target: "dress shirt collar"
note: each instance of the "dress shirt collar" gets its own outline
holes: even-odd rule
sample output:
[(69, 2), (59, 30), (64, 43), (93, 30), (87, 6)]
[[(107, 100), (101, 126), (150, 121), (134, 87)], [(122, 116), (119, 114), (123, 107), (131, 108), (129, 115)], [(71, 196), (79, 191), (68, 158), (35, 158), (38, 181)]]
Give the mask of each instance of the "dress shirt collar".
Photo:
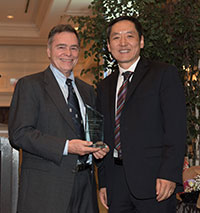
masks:
[(120, 77), (122, 74), (123, 73), (127, 71), (129, 71), (134, 72), (139, 60), (140, 60), (140, 55), (138, 58), (128, 69), (124, 69), (118, 65), (119, 69)]
[[(62, 73), (55, 67), (51, 64), (50, 63), (50, 68), (52, 71), (55, 77), (59, 83), (60, 85), (65, 86), (66, 84), (66, 79), (67, 79), (65, 75)], [(72, 71), (70, 75), (68, 78), (70, 78), (72, 80), (72, 84), (74, 84), (74, 78), (75, 80), (74, 75)]]

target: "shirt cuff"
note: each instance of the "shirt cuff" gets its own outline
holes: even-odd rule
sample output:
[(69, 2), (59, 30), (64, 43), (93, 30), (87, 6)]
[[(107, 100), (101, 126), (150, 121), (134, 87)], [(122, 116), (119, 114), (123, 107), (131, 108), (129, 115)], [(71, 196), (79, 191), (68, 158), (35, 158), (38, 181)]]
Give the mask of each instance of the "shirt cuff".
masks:
[(66, 143), (64, 148), (63, 155), (68, 155), (68, 146), (69, 140), (66, 140)]

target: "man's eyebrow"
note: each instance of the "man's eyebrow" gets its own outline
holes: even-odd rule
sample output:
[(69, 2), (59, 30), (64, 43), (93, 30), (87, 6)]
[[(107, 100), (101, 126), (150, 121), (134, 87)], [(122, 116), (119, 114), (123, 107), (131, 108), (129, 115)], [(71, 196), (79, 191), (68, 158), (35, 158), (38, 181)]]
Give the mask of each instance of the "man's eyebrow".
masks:
[(55, 45), (57, 46), (68, 46), (66, 44), (60, 43), (60, 44)]
[(111, 36), (119, 35), (121, 33), (117, 32), (113, 32), (112, 34), (111, 32)]
[[(62, 46), (67, 47), (69, 45), (61, 43), (56, 45), (57, 47)], [(78, 49), (79, 45), (75, 44), (74, 44), (69, 47), (77, 47)]]
[(134, 31), (126, 31), (124, 32), (114, 32), (110, 35), (112, 36), (119, 35), (122, 33), (126, 33), (127, 35), (127, 33), (134, 34)]
[(72, 47), (79, 47), (79, 45), (75, 44), (73, 45), (70, 46)]

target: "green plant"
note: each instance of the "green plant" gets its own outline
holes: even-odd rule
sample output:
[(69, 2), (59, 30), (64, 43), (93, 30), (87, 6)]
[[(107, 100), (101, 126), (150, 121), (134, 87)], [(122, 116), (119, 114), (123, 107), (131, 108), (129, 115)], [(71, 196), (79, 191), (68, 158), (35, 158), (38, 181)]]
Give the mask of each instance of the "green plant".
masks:
[(145, 45), (144, 49), (141, 54), (153, 60), (158, 60), (174, 64), (178, 68), (184, 87), (186, 96), (188, 129), (188, 136), (187, 140), (188, 144), (197, 141), (199, 132), (200, 118), (198, 115), (198, 111), (200, 111), (200, 100), (199, 96), (200, 92), (200, 70), (197, 66), (200, 55), (200, 1), (194, 0), (184, 1), (186, 0), (102, 0), (93, 0), (89, 7), (92, 12), (92, 16), (87, 16), (71, 17), (71, 19), (75, 24), (79, 23), (79, 31), (84, 47), (90, 46), (85, 52), (85, 58), (92, 56), (97, 66), (89, 68), (86, 70), (82, 70), (82, 74), (89, 72), (93, 72), (95, 79), (93, 83), (96, 84), (103, 76), (105, 72), (115, 65), (115, 62), (108, 52), (106, 45), (106, 26), (110, 19), (117, 17), (120, 15), (132, 15), (138, 17), (144, 29)]

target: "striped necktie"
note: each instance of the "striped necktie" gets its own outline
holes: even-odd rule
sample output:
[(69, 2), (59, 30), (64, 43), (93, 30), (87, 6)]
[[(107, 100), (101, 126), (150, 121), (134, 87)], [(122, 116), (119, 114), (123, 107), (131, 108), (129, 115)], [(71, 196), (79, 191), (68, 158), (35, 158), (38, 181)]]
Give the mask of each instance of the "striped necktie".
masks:
[(121, 87), (120, 88), (118, 93), (117, 102), (117, 109), (115, 117), (115, 149), (117, 150), (118, 154), (118, 158), (122, 158), (121, 144), (120, 139), (120, 118), (121, 114), (126, 98), (128, 87), (129, 77), (130, 79), (131, 74), (133, 74), (133, 72), (127, 71), (122, 74), (124, 76), (124, 80)]
[[(84, 140), (85, 140), (85, 135), (83, 125), (82, 117), (80, 111), (80, 109), (77, 96), (76, 95), (74, 89), (72, 85), (72, 80), (68, 78), (66, 81), (66, 83), (68, 86), (68, 90), (69, 92), (68, 97), (68, 101), (69, 111), (71, 115), (74, 125), (78, 134), (78, 138)], [(81, 163), (85, 163), (87, 161), (88, 155), (83, 155), (85, 156), (79, 156), (79, 160)]]

